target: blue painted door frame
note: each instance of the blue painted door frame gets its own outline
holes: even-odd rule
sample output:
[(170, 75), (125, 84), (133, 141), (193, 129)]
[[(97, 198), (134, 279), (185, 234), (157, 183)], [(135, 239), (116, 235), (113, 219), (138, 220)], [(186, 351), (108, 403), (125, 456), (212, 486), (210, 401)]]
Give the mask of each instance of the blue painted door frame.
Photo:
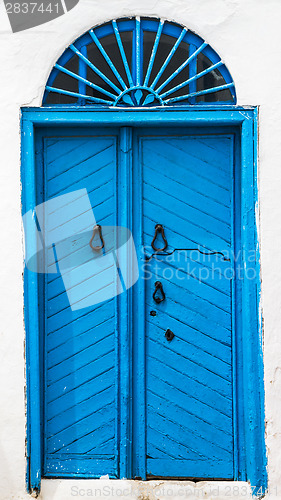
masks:
[[(249, 266), (253, 269), (253, 263), (249, 261), (248, 255), (254, 248), (256, 253), (254, 278), (244, 280), (237, 285), (236, 295), (238, 299), (241, 311), (235, 315), (236, 328), (240, 335), (236, 347), (236, 396), (235, 421), (237, 466), (235, 479), (249, 480), (257, 492), (266, 488), (266, 462), (264, 438), (264, 402), (262, 344), (262, 336), (259, 298), (260, 292), (259, 265), (259, 256), (256, 226), (257, 182), (257, 110), (253, 108), (226, 107), (220, 108), (204, 108), (194, 111), (191, 107), (183, 109), (142, 111), (138, 110), (106, 111), (87, 108), (78, 110), (69, 109), (27, 108), (22, 110), (22, 158), (23, 214), (30, 210), (34, 210), (36, 203), (36, 181), (34, 144), (35, 128), (45, 126), (55, 126), (104, 127), (117, 126), (128, 127), (123, 137), (125, 149), (130, 141), (130, 126), (163, 126), (170, 127), (183, 125), (189, 127), (235, 127), (240, 136), (239, 154), (241, 159), (236, 179), (242, 193), (236, 216), (240, 217), (241, 225), (240, 243), (242, 266), (246, 272)], [(42, 424), (40, 410), (41, 399), (40, 384), (38, 290), (38, 276), (25, 270), (25, 309), (27, 372), (27, 449), (28, 463), (27, 480), (29, 489), (40, 489), (42, 461), (41, 444), (41, 428)], [(130, 401), (130, 369), (128, 352), (122, 385), (124, 401)], [(124, 405), (124, 441), (121, 445), (127, 446), (131, 422), (130, 414), (134, 410), (128, 405)], [(32, 254), (36, 251), (36, 237), (32, 225), (26, 228), (26, 251)], [(131, 454), (127, 452), (120, 464), (120, 477), (130, 477)], [(128, 221), (131, 213), (130, 200), (127, 199), (123, 217)], [(143, 446), (142, 436), (133, 430), (136, 448)], [(125, 169), (125, 184), (130, 182), (130, 160)], [(139, 345), (137, 356), (143, 357), (143, 346)], [(131, 300), (129, 293), (126, 300)], [(129, 340), (124, 338), (125, 344)]]

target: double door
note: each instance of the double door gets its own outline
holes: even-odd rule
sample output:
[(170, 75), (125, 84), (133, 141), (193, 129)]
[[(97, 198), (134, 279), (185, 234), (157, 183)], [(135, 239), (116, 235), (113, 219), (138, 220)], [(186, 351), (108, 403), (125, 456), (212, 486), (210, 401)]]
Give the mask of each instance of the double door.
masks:
[(37, 223), (44, 236), (43, 267), (40, 284), (40, 299), (43, 405), (43, 474), (48, 477), (98, 477), (107, 474), (111, 477), (222, 478), (234, 478), (235, 456), (235, 414), (234, 385), (235, 358), (234, 287), (232, 260), (236, 231), (233, 209), (234, 191), (235, 135), (226, 129), (210, 129), (113, 127), (102, 129), (41, 129), (36, 141), (38, 189)]

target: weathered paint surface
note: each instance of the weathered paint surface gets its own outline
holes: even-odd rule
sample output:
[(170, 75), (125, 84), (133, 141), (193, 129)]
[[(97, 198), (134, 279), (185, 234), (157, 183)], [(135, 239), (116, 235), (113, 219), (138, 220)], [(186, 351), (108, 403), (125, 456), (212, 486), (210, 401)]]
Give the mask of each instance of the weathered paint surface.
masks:
[[(230, 263), (215, 255), (207, 257), (195, 252), (175, 251), (172, 259), (154, 256), (147, 266), (147, 278), (145, 288), (146, 374), (146, 436), (147, 474), (156, 476), (211, 477), (234, 478), (234, 452), (232, 387), (232, 303), (231, 299), (232, 281), (225, 278), (225, 270)], [(157, 133), (139, 132), (141, 162), (136, 160), (136, 185), (143, 183), (142, 224), (144, 251), (149, 254), (156, 223), (163, 224), (168, 245), (167, 250), (182, 248), (204, 248), (227, 255), (232, 246), (232, 206), (233, 138), (222, 135), (215, 136), (188, 136), (176, 128)], [(166, 299), (158, 304), (152, 299), (157, 279), (161, 281)], [(202, 267), (207, 266), (210, 271), (216, 262), (216, 274), (204, 279), (200, 278)], [(170, 341), (165, 338), (164, 333), (169, 327), (175, 337)], [(191, 279), (183, 280), (184, 272), (193, 273)], [(161, 238), (157, 238), (158, 249), (162, 244)], [(156, 310), (156, 316), (149, 315), (151, 310)], [(174, 272), (178, 266), (180, 272)]]
[[(78, 228), (83, 228), (84, 234), (74, 242), (72, 247), (63, 244), (56, 257), (65, 264), (65, 271), (55, 273), (55, 263), (52, 248), (48, 256), (48, 272), (44, 284), (46, 305), (41, 302), (41, 314), (45, 309), (45, 344), (43, 357), (45, 361), (44, 407), (45, 411), (44, 434), (44, 476), (77, 474), (99, 476), (107, 473), (114, 478), (118, 476), (116, 423), (118, 407), (116, 387), (117, 371), (117, 319), (115, 315), (117, 299), (113, 292), (118, 285), (110, 255), (105, 257), (106, 264), (96, 269), (96, 276), (93, 269), (87, 269), (87, 262), (93, 260), (93, 251), (90, 247), (89, 240), (93, 226), (91, 207), (95, 220), (103, 227), (118, 226), (116, 204), (117, 134), (107, 132), (102, 138), (93, 132), (91, 137), (67, 137), (67, 131), (61, 131), (62, 137), (44, 137), (42, 147), (45, 162), (37, 167), (45, 172), (45, 184), (44, 201), (87, 187), (90, 215), (79, 198), (66, 206), (45, 211), (45, 222), (50, 233), (58, 231), (62, 234), (65, 228), (69, 228), (73, 221), (73, 232), (77, 234)], [(72, 259), (74, 268), (71, 277), (67, 277), (67, 267)], [(67, 291), (72, 294), (70, 307)], [(79, 262), (85, 262), (83, 269), (79, 266)], [(42, 144), (42, 138), (38, 138), (38, 144)], [(106, 249), (111, 245), (106, 240)], [(102, 259), (102, 250), (97, 257)]]
[[(47, 477), (62, 476), (98, 477), (107, 474), (115, 479), (124, 473), (119, 468), (119, 436), (120, 412), (118, 394), (124, 391), (117, 372), (124, 373), (117, 360), (133, 354), (129, 345), (119, 346), (119, 359), (116, 353), (120, 330), (127, 317), (142, 317), (142, 308), (138, 305), (145, 301), (145, 320), (141, 328), (128, 330), (128, 338), (135, 351), (146, 336), (144, 358), (133, 362), (133, 377), (146, 378), (146, 417), (142, 426), (134, 420), (143, 410), (136, 392), (130, 388), (134, 402), (133, 426), (139, 435), (145, 436), (145, 447), (135, 446), (135, 434), (124, 436), (133, 443), (134, 466), (128, 476), (233, 478), (238, 476), (233, 463), (237, 462), (234, 417), (236, 392), (235, 355), (232, 348), (236, 341), (232, 326), (233, 280), (227, 277), (228, 261), (234, 247), (234, 208), (233, 203), (234, 135), (221, 133), (199, 134), (199, 130), (169, 128), (156, 131), (154, 127), (146, 130), (130, 129), (131, 143), (125, 152), (117, 146), (119, 133), (121, 142), (124, 129), (89, 129), (86, 135), (76, 129), (45, 129), (37, 134), (36, 142), (38, 179), (38, 193), (44, 176), (44, 193), (41, 201), (47, 201), (85, 187), (89, 195), (89, 212), (78, 197), (72, 203), (46, 206), (44, 218), (51, 239), (58, 231), (61, 237), (73, 225), (75, 237), (73, 246), (61, 244), (55, 252), (66, 271), (58, 272), (52, 247), (46, 253), (48, 273), (43, 281), (40, 297), (40, 316), (44, 317), (43, 348), (42, 358), (45, 368), (44, 397), (44, 455), (42, 475)], [(106, 259), (105, 270), (99, 267), (97, 276), (93, 276), (93, 267), (80, 269), (79, 262), (91, 263), (94, 255), (88, 243), (92, 228), (91, 209), (104, 234), (105, 250), (110, 249), (110, 235), (106, 234), (107, 226), (117, 226), (119, 209), (115, 209), (117, 200), (121, 213), (126, 202), (116, 187), (122, 180), (118, 159), (121, 165), (131, 156), (135, 170), (125, 196), (133, 199), (133, 218), (139, 231), (132, 225), (140, 263), (146, 253), (151, 255), (155, 225), (160, 220), (164, 225), (168, 251), (175, 249), (174, 259), (152, 255), (144, 270), (142, 296), (136, 293), (133, 311), (129, 309), (121, 313), (118, 296), (114, 296), (114, 268), (101, 251), (97, 258)], [(155, 280), (160, 280), (166, 293), (162, 305), (154, 296)], [(71, 259), (74, 265), (73, 274), (64, 282), (67, 272)], [(172, 342), (164, 333), (172, 327)], [(76, 235), (81, 223), (85, 235)], [(72, 291), (73, 307), (69, 306), (69, 295)], [(141, 203), (137, 198), (140, 186), (142, 194)], [(125, 459), (130, 462), (129, 450)], [(99, 284), (95, 293), (95, 279)], [(29, 388), (30, 398), (34, 392)]]
[[(35, 168), (28, 154), (32, 134), (31, 119), (36, 127), (40, 124), (76, 124), (83, 123), (89, 125), (93, 123), (128, 125), (122, 129), (124, 136), (120, 149), (125, 153), (129, 152), (131, 136), (129, 125), (133, 124), (158, 125), (160, 120), (166, 125), (181, 124), (192, 125), (201, 123), (210, 126), (240, 124), (242, 129), (241, 142), (242, 175), (239, 181), (239, 167), (236, 172), (238, 192), (243, 192), (241, 208), (242, 221), (241, 242), (243, 249), (252, 249), (255, 244), (254, 192), (248, 187), (254, 185), (255, 168), (253, 162), (253, 128), (256, 117), (256, 110), (230, 109), (202, 109), (198, 111), (142, 111), (135, 112), (127, 111), (110, 112), (88, 110), (78, 111), (51, 111), (45, 108), (41, 110), (28, 109), (23, 112), (23, 173), (24, 189), (29, 183), (34, 184), (30, 174)], [(241, 370), (236, 371), (235, 378), (240, 389), (236, 398), (239, 413), (245, 414), (245, 426), (241, 417), (237, 419), (236, 426), (245, 428), (245, 437), (239, 431), (239, 447), (242, 453), (234, 477), (245, 478), (243, 460), (247, 459), (247, 475), (256, 491), (256, 485), (264, 485), (263, 473), (263, 439), (261, 433), (263, 426), (262, 419), (262, 392), (259, 400), (259, 387), (261, 380), (260, 363), (253, 363), (253, 359), (260, 355), (261, 347), (258, 335), (256, 308), (258, 299), (256, 286), (260, 283), (256, 280), (258, 275), (255, 271), (253, 278), (242, 283), (241, 292), (237, 290), (237, 302), (241, 301), (239, 294), (243, 293), (241, 325), (236, 331), (236, 335), (240, 336), (239, 349), (236, 356), (238, 360), (243, 352), (243, 378), (237, 377)], [(144, 338), (142, 322), (144, 318), (141, 303), (139, 311), (133, 315), (135, 332), (139, 332), (138, 336), (134, 335), (138, 363), (134, 363), (139, 379), (135, 388), (138, 402), (142, 399), (144, 378), (140, 368), (143, 363)], [(37, 444), (40, 443), (38, 425), (31, 427), (30, 439), (28, 443), (32, 458), (30, 471), (32, 484), (40, 486), (40, 451)], [(34, 373), (38, 372), (38, 350), (32, 340), (33, 334), (37, 338), (38, 329), (33, 317), (27, 322), (29, 345), (28, 364)], [(129, 191), (130, 181), (130, 161), (125, 160), (124, 167), (125, 190), (121, 205), (126, 201), (126, 209), (121, 218), (125, 227), (130, 226), (130, 215), (133, 207), (130, 203), (130, 198), (125, 194)], [(134, 439), (137, 458), (137, 464), (144, 455), (144, 430), (142, 430), (144, 411), (134, 412), (138, 417)], [(125, 420), (121, 419), (124, 437), (129, 435), (126, 426), (130, 427), (129, 388), (127, 369), (124, 376), (126, 391), (121, 391), (124, 404), (127, 409), (124, 413)], [(142, 223), (138, 222), (139, 207), (142, 203), (142, 195), (137, 190), (134, 197), (134, 226), (137, 230), (134, 235), (135, 241), (141, 241), (143, 236), (141, 229)], [(35, 278), (28, 272), (25, 281), (27, 291), (36, 299), (37, 287)], [(128, 453), (124, 453), (124, 467), (119, 475), (131, 476), (129, 466), (130, 462)], [(29, 404), (29, 414), (37, 423), (40, 419), (39, 407)], [(31, 397), (39, 392), (34, 378), (30, 376), (28, 387)], [(27, 207), (32, 199), (33, 190), (23, 189), (23, 199)], [(141, 279), (136, 285), (136, 293), (138, 308), (143, 296)], [(241, 263), (247, 273), (250, 262), (246, 252), (242, 252)], [(121, 329), (122, 342), (128, 343), (129, 322), (127, 327)], [(237, 212), (236, 217), (240, 218), (239, 199), (236, 194)], [(144, 476), (144, 462), (139, 466), (138, 473)], [(134, 162), (137, 173), (139, 172), (137, 154)], [(121, 375), (128, 363), (124, 358)], [(131, 439), (123, 442), (125, 447), (130, 445)], [(247, 395), (243, 403), (242, 388)], [(30, 246), (27, 227), (27, 248)], [(130, 155), (125, 154), (124, 159), (130, 159)], [(257, 456), (253, 462), (254, 452)], [(128, 347), (126, 351), (130, 357)], [(120, 409), (122, 414), (123, 404)]]
[[(166, 17), (186, 25), (201, 35), (216, 49), (228, 66), (235, 81), (239, 105), (260, 104), (259, 151), (260, 227), (262, 278), (262, 300), (264, 316), (264, 342), (268, 463), (270, 498), (276, 497), (276, 488), (280, 488), (281, 480), (280, 419), (281, 370), (280, 363), (280, 300), (281, 295), (280, 282), (281, 265), (279, 257), (280, 239), (278, 221), (281, 216), (280, 200), (281, 179), (279, 165), (281, 146), (279, 139), (281, 99), (278, 87), (281, 76), (279, 61), (280, 5), (276, 0), (232, 0), (205, 0), (199, 3), (183, 0), (175, 2), (125, 1), (103, 3), (90, 0), (80, 0), (80, 4), (67, 15), (50, 23), (28, 31), (12, 35), (2, 2), (0, 6), (0, 26), (2, 77), (0, 100), (2, 117), (0, 138), (1, 144), (1, 212), (5, 214), (1, 221), (1, 234), (6, 236), (1, 246), (2, 276), (4, 284), (1, 289), (1, 343), (4, 354), (1, 364), (2, 389), (1, 400), (1, 499), (24, 499), (29, 497), (25, 492), (24, 332), (23, 323), (22, 244), (20, 194), (20, 159), (19, 108), (25, 105), (40, 105), (46, 80), (55, 61), (67, 45), (91, 26), (114, 17), (139, 14)], [(70, 482), (43, 481), (42, 498), (61, 500), (71, 497)], [(214, 498), (250, 498), (241, 492), (240, 496), (219, 490), (219, 495)], [(99, 485), (116, 486), (115, 497), (119, 499), (116, 484), (99, 481)], [(205, 498), (213, 498), (215, 494), (208, 490)], [(174, 499), (180, 485), (173, 485)], [(196, 488), (201, 490), (208, 485), (198, 483)], [(259, 65), (263, 60), (263, 72)], [(79, 481), (81, 488), (86, 486)], [(270, 92), (268, 79), (270, 73)], [(147, 496), (144, 489), (143, 497)]]

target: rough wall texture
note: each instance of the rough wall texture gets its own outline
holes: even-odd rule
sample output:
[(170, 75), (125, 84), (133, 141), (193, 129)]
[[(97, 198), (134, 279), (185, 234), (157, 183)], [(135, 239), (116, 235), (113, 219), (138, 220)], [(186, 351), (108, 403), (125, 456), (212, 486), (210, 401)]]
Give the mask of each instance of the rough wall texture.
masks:
[[(23, 260), (20, 197), (20, 144), (19, 111), (23, 105), (40, 105), (46, 80), (55, 61), (69, 43), (92, 26), (115, 17), (140, 14), (163, 17), (182, 23), (206, 39), (225, 61), (233, 76), (240, 105), (260, 105), (259, 185), (260, 189), (260, 230), (262, 277), (262, 297), (264, 320), (264, 349), (265, 371), (268, 467), (270, 492), (266, 498), (272, 498), (281, 497), (281, 364), (279, 330), (281, 322), (281, 263), (279, 250), (281, 245), (280, 216), (281, 169), (279, 165), (281, 155), (280, 34), (281, 5), (280, 0), (153, 0), (80, 0), (79, 4), (67, 14), (49, 23), (30, 30), (12, 34), (2, 1), (0, 5), (0, 45), (1, 79), (0, 106), (1, 111), (0, 150), (1, 159), (0, 182), (1, 241), (0, 250), (2, 266), (0, 292), (1, 377), (0, 458), (0, 500), (29, 498), (25, 491), (25, 455), (24, 346), (22, 265)], [(152, 489), (147, 492), (144, 484), (137, 493), (120, 493), (119, 487), (130, 486), (130, 482), (114, 482), (115, 493), (95, 494), (100, 498), (248, 498), (249, 491), (224, 490), (224, 485), (217, 484), (218, 491), (206, 483), (201, 483), (188, 494), (181, 493), (180, 484), (172, 483), (170, 492)], [(79, 483), (80, 496), (94, 496), (86, 492), (97, 487), (95, 483), (60, 481), (44, 481), (42, 493), (44, 500), (63, 500), (78, 496), (72, 486)], [(113, 483), (101, 481), (98, 487)]]

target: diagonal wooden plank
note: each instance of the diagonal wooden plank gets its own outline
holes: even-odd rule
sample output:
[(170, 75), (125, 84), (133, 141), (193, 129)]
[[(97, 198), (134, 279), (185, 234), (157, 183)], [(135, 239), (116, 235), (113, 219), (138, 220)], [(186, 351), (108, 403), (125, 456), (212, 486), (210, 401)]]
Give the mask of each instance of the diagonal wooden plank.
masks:
[(193, 168), (187, 169), (188, 162), (184, 158), (180, 163), (176, 151), (173, 159), (169, 156), (165, 155), (163, 147), (155, 148), (155, 144), (153, 143), (143, 151), (143, 165), (154, 163), (155, 167), (161, 170), (166, 175), (177, 180), (184, 185), (189, 185), (194, 186), (195, 190), (200, 193), (208, 192), (210, 197), (222, 204), (229, 207), (230, 195), (227, 189), (208, 179), (204, 178), (198, 174), (195, 162), (193, 164)]
[[(203, 366), (199, 365), (195, 360), (196, 359), (191, 360), (187, 357), (187, 353), (180, 354), (179, 349), (170, 350), (170, 346), (167, 340), (164, 338), (157, 340), (156, 336), (147, 339), (147, 353), (148, 357), (152, 356), (159, 356), (162, 364), (169, 366), (179, 373), (182, 377), (186, 377), (190, 378), (204, 387), (207, 393), (209, 391), (215, 394), (218, 394), (224, 398), (227, 398), (231, 403), (232, 397), (232, 381), (226, 379)], [(172, 340), (174, 344), (181, 344), (176, 337)]]
[[(85, 213), (83, 199), (83, 197), (77, 197), (72, 202), (62, 206), (60, 205), (53, 211), (47, 215), (47, 222), (48, 230), (52, 231), (58, 227), (63, 227), (63, 225)], [(110, 173), (108, 171), (108, 178), (102, 184), (97, 186), (89, 191), (87, 188), (87, 193), (89, 196), (94, 190), (94, 204), (88, 209), (94, 211), (100, 204), (104, 203), (114, 196), (114, 193), (111, 184), (112, 181), (110, 177)]]
[(48, 435), (48, 450), (52, 449), (54, 453), (57, 452), (82, 438), (87, 437), (94, 432), (98, 432), (104, 423), (113, 420), (114, 412), (114, 406), (112, 403), (105, 406), (100, 404), (92, 413), (86, 416), (65, 429), (57, 432), (53, 435)]
[(68, 350), (67, 354), (63, 354), (61, 349), (60, 351), (61, 357), (58, 355), (55, 356), (53, 362), (50, 360), (48, 364), (48, 369), (53, 369), (51, 368), (57, 367), (63, 363), (65, 364), (67, 360), (72, 360), (76, 356), (82, 353), (86, 354), (87, 350), (94, 345), (98, 348), (98, 344), (103, 341), (109, 338), (113, 334), (114, 322), (112, 318), (112, 325), (113, 323), (112, 331), (104, 329), (103, 333), (101, 332), (101, 328), (95, 333), (99, 336), (95, 342), (92, 339), (89, 332), (86, 333), (78, 337), (77, 341), (70, 346), (68, 344)]
[(47, 347), (47, 351), (50, 352), (54, 349), (82, 334), (91, 330), (92, 330), (93, 341), (95, 338), (95, 333), (93, 329), (114, 315), (114, 298), (109, 301), (98, 305), (83, 313), (81, 310), (79, 315), (71, 317), (70, 321), (58, 329), (53, 332), (50, 332), (46, 339)]
[[(115, 141), (104, 141), (104, 143), (99, 145), (94, 142), (92, 143), (90, 148), (85, 148), (85, 143), (81, 143), (81, 141), (76, 142), (75, 146), (71, 148), (69, 152), (65, 154), (60, 154), (58, 158), (54, 159), (49, 159), (47, 173), (47, 180), (50, 181), (54, 179), (67, 172), (70, 174), (72, 174), (71, 170), (79, 166), (89, 159), (93, 158), (98, 155), (100, 155), (113, 145)], [(48, 150), (47, 155), (48, 157)]]
[[(208, 447), (210, 444), (210, 448), (218, 448), (218, 454), (220, 449), (227, 451), (232, 448), (233, 443), (232, 428), (228, 429), (227, 434), (223, 429), (219, 429), (207, 423), (202, 419), (191, 414), (188, 410), (183, 408), (179, 405), (171, 402), (166, 398), (169, 395), (157, 394), (152, 390), (147, 390), (147, 403), (150, 408), (151, 420), (153, 420), (155, 412), (165, 416), (170, 421), (174, 422), (178, 429), (179, 436), (183, 430), (192, 435), (188, 442), (190, 447), (193, 448), (192, 441), (202, 445), (202, 440), (207, 442), (205, 452), (207, 452)], [(196, 447), (195, 449), (200, 453), (200, 449)], [(202, 447), (204, 450), (204, 445)]]
[[(218, 324), (215, 324), (202, 315), (200, 315), (195, 311), (190, 308), (188, 303), (183, 305), (178, 303), (177, 301), (173, 300), (172, 295), (168, 295), (170, 303), (170, 308), (167, 308), (167, 304), (162, 303), (158, 309), (160, 313), (162, 309), (165, 310), (169, 309), (169, 315), (174, 318), (179, 318), (186, 324), (192, 327), (194, 325), (195, 329), (197, 329), (202, 333), (218, 341), (227, 346), (231, 346), (232, 340), (231, 330), (229, 330)], [(148, 304), (152, 310), (155, 306), (155, 303), (152, 298), (152, 289), (151, 291), (149, 300)]]
[(176, 404), (188, 409), (189, 412), (198, 417), (203, 418), (206, 422), (215, 427), (227, 430), (232, 434), (232, 415), (227, 415), (223, 413), (216, 407), (208, 405), (208, 402), (200, 401), (196, 396), (198, 394), (189, 392), (190, 393), (185, 392), (185, 387), (181, 388), (174, 384), (173, 379), (168, 378), (164, 381), (155, 373), (150, 372), (147, 381), (147, 389), (150, 389), (160, 395), (164, 395), (169, 394), (169, 399)]
[(46, 152), (46, 156), (48, 168), (50, 168), (51, 164), (56, 162), (62, 158), (65, 160), (69, 155), (71, 159), (73, 150), (83, 154), (83, 150), (88, 143), (90, 139), (86, 138), (76, 138), (76, 142), (72, 137), (60, 137), (55, 140), (53, 138), (45, 137), (44, 140), (44, 149)]
[[(102, 393), (107, 387), (114, 386), (115, 382), (114, 365), (108, 368), (108, 364), (105, 359), (104, 369), (96, 376), (75, 387), (71, 390), (67, 392), (62, 391), (62, 393), (54, 399), (48, 402), (46, 409), (46, 414), (47, 420), (51, 420), (57, 416), (72, 408), (76, 408), (76, 404), (79, 404), (93, 397), (97, 394)], [(54, 396), (50, 393), (50, 399)]]
[(47, 402), (53, 401), (65, 394), (66, 394), (80, 387), (85, 383), (98, 377), (102, 373), (104, 373), (115, 365), (115, 353), (113, 349), (110, 351), (106, 352), (104, 347), (104, 351), (100, 350), (100, 355), (79, 367), (75, 372), (66, 374), (57, 380), (54, 380), (51, 386), (49, 380), (47, 380), (46, 398)]
[(113, 334), (107, 336), (95, 344), (92, 344), (86, 349), (76, 353), (72, 356), (49, 368), (47, 375), (47, 381), (48, 385), (54, 384), (58, 381), (66, 383), (66, 379), (75, 379), (76, 375), (80, 377), (79, 371), (90, 364), (96, 362), (101, 358), (114, 350), (115, 344), (115, 339)]
[[(99, 428), (90, 429), (86, 434), (82, 436), (77, 438), (59, 450), (56, 454), (60, 454), (62, 451), (71, 457), (72, 453), (75, 456), (79, 455), (84, 458), (84, 456), (89, 448), (90, 446), (94, 451), (96, 448), (96, 455), (101, 459), (105, 459), (107, 455), (111, 455), (111, 460), (116, 454), (116, 450), (114, 430), (115, 421), (112, 419), (97, 427)], [(108, 437), (110, 437), (109, 446), (108, 445), (104, 454), (100, 448), (100, 444), (107, 440)], [(92, 459), (90, 463), (94, 462)]]
[(167, 312), (163, 310), (160, 314), (156, 314), (156, 316), (151, 316), (150, 311), (152, 310), (151, 305), (146, 304), (146, 307), (147, 321), (153, 325), (161, 329), (162, 332), (166, 332), (167, 323), (172, 331), (177, 331), (177, 337), (183, 341), (188, 343), (191, 345), (191, 349), (195, 348), (200, 351), (200, 357), (206, 355), (212, 359), (212, 363), (216, 365), (219, 370), (222, 364), (222, 370), (231, 369), (232, 361), (232, 352), (231, 347), (221, 343), (211, 337), (205, 335), (195, 328), (186, 324), (179, 318), (174, 318)]
[[(166, 275), (167, 265), (163, 267), (158, 263), (157, 274), (152, 274), (151, 279), (146, 281), (147, 287), (148, 297), (153, 297), (149, 292), (155, 289), (155, 279), (160, 279), (163, 286), (167, 292), (169, 297), (173, 297), (173, 301), (181, 306), (185, 305), (189, 309), (216, 325), (218, 325), (227, 331), (231, 331), (231, 297), (229, 297), (228, 303), (221, 309), (213, 298), (213, 288), (207, 287), (204, 282), (198, 283), (198, 290), (195, 295), (189, 288), (189, 282), (194, 283), (189, 279), (183, 280), (178, 274), (170, 279), (166, 279)], [(200, 298), (200, 290), (206, 288), (209, 293), (208, 298)], [(163, 303), (163, 309), (165, 306)]]
[[(184, 216), (173, 213), (172, 208), (168, 208), (167, 206), (161, 205), (147, 198), (144, 198), (144, 203), (143, 208), (144, 216), (151, 216), (152, 213), (154, 218), (159, 221), (166, 226), (170, 228), (178, 227), (182, 234), (187, 235), (187, 238), (192, 242), (191, 247), (204, 247), (210, 250), (225, 252), (229, 250), (230, 244), (230, 240), (226, 240), (222, 235), (217, 235), (209, 231), (204, 230), (204, 228), (200, 228), (190, 223)], [(171, 245), (175, 248), (179, 247), (178, 244), (173, 244), (171, 241)]]
[(227, 228), (229, 228), (231, 224), (231, 215), (230, 211), (226, 206), (224, 210), (220, 204), (200, 193), (196, 193), (192, 186), (183, 185), (174, 180), (173, 177), (167, 177), (161, 172), (157, 172), (149, 165), (145, 166), (144, 175), (144, 183), (153, 187), (161, 193), (171, 194), (177, 201), (182, 202), (185, 206), (185, 211), (191, 211), (195, 218), (200, 218), (204, 221), (208, 222), (213, 220), (219, 222)]
[[(217, 357), (215, 357), (194, 345), (190, 343), (188, 338), (183, 338), (184, 336), (182, 332), (182, 324), (172, 330), (175, 333), (177, 341), (171, 342), (168, 348), (172, 351), (183, 357), (195, 362), (199, 366), (201, 366), (213, 373), (226, 380), (232, 382), (232, 366), (224, 362)], [(153, 340), (161, 344), (162, 346), (164, 339), (164, 334), (167, 328), (167, 324), (161, 328), (154, 322), (152, 317), (150, 321), (147, 321), (148, 325), (147, 326), (148, 332), (153, 331)]]
[(144, 199), (150, 201), (158, 206), (170, 207), (169, 210), (175, 217), (175, 225), (180, 225), (182, 219), (191, 225), (211, 233), (229, 242), (231, 238), (231, 234), (230, 219), (226, 225), (226, 223), (207, 215), (198, 209), (196, 210), (185, 201), (179, 200), (177, 192), (175, 193), (170, 189), (168, 192), (168, 185), (165, 191), (163, 185), (161, 190), (158, 186), (154, 186), (149, 182), (144, 182), (143, 187), (143, 193)]
[[(67, 172), (61, 176), (62, 178), (58, 180), (57, 177), (48, 183), (47, 197), (50, 198), (87, 187), (88, 185), (92, 190), (95, 186), (95, 180), (100, 183), (99, 175), (99, 171), (104, 170), (106, 176), (108, 170), (112, 168), (113, 164), (111, 155), (109, 150), (106, 156), (104, 152), (104, 154), (99, 160), (91, 158), (85, 161), (83, 166), (78, 177), (73, 179), (73, 177), (68, 175)], [(97, 167), (93, 171), (93, 163)]]
[(85, 418), (92, 415), (92, 408), (106, 406), (113, 403), (115, 398), (115, 391), (113, 386), (109, 386), (111, 387), (105, 388), (101, 393), (101, 391), (80, 402), (76, 402), (76, 404), (62, 412), (55, 417), (47, 421), (47, 431), (48, 435), (53, 436), (71, 427), (79, 424)]
[(182, 177), (180, 176), (171, 175), (168, 169), (159, 169), (156, 163), (148, 163), (143, 166), (143, 175), (145, 180), (152, 173), (157, 180), (155, 183), (156, 186), (161, 185), (162, 181), (166, 184), (168, 182), (173, 190), (177, 192), (181, 191), (186, 194), (186, 200), (190, 202), (191, 197), (195, 207), (201, 207), (204, 213), (209, 213), (220, 220), (229, 220), (231, 216), (229, 208), (229, 203), (223, 204), (220, 199), (215, 199), (213, 192), (204, 192), (199, 183), (199, 189), (196, 189), (196, 183), (186, 183), (182, 181)]
[[(159, 458), (169, 459), (173, 461), (179, 458), (187, 460), (196, 460), (200, 457), (204, 458), (204, 456), (191, 449), (186, 442), (178, 442), (173, 436), (169, 434), (163, 429), (160, 430), (156, 421), (154, 426), (149, 423), (147, 427), (147, 457), (154, 459)], [(148, 414), (150, 409), (148, 407)]]
[(115, 325), (114, 316), (112, 317), (100, 322), (96, 327), (91, 326), (91, 327), (88, 331), (84, 331), (79, 335), (71, 336), (66, 342), (55, 348), (50, 351), (48, 355), (47, 367), (50, 368), (70, 358), (78, 352), (88, 348), (90, 345), (94, 345), (106, 338), (114, 332)]
[(201, 438), (203, 437), (195, 435), (191, 432), (185, 428), (181, 426), (176, 422), (165, 415), (165, 410), (157, 408), (156, 411), (152, 406), (148, 405), (150, 413), (151, 411), (153, 416), (147, 418), (153, 418), (155, 423), (156, 427), (164, 433), (167, 428), (167, 423), (170, 428), (169, 432), (179, 443), (184, 442), (189, 444), (193, 450), (203, 455), (207, 458), (215, 459), (217, 458), (229, 460), (230, 457), (232, 457), (232, 450), (226, 450), (222, 449), (219, 445), (208, 442), (206, 438)]
[[(206, 141), (202, 141), (198, 144), (197, 138), (189, 142), (186, 148), (186, 141), (181, 138), (172, 140), (168, 138), (165, 142), (167, 144), (172, 148), (176, 149), (179, 160), (180, 162), (182, 158), (191, 158), (192, 162), (196, 163), (197, 168), (200, 170), (200, 174), (207, 178), (213, 179), (215, 178), (219, 184), (225, 187), (230, 185), (232, 172), (230, 168), (230, 164), (232, 141), (230, 138), (225, 138), (224, 143), (224, 153), (222, 156), (218, 150), (217, 156), (213, 149), (206, 147)], [(216, 139), (217, 144), (223, 142)]]
[[(232, 402), (230, 399), (223, 396), (218, 392), (199, 382), (190, 375), (180, 373), (172, 362), (171, 366), (160, 361), (158, 357), (159, 353), (154, 349), (153, 354), (150, 354), (147, 361), (147, 368), (148, 374), (152, 373), (165, 382), (173, 380), (173, 385), (190, 397), (195, 399), (209, 407), (214, 408), (228, 417), (232, 418)], [(160, 356), (162, 356), (162, 352), (160, 352)]]

